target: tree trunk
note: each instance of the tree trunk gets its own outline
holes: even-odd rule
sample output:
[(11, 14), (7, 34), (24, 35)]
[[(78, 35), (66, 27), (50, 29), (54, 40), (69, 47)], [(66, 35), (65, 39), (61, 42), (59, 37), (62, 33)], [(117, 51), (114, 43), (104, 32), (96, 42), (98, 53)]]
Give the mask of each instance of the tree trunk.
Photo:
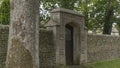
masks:
[(103, 33), (104, 34), (106, 34), (110, 35), (112, 30), (112, 23), (110, 22), (108, 22), (104, 24)]
[(6, 68), (39, 68), (39, 39), (38, 40), (39, 32), (38, 26), (39, 18), (39, 0), (10, 0), (11, 14), (10, 19), (11, 17), (10, 22), (9, 39), (8, 44), (8, 48), (6, 64)]
[(109, 12), (106, 12), (105, 18), (104, 22), (105, 21), (103, 30), (103, 34), (109, 34), (110, 36), (112, 29), (112, 22), (113, 24), (112, 20), (113, 16), (114, 11), (113, 13), (113, 8), (112, 8), (107, 11)]

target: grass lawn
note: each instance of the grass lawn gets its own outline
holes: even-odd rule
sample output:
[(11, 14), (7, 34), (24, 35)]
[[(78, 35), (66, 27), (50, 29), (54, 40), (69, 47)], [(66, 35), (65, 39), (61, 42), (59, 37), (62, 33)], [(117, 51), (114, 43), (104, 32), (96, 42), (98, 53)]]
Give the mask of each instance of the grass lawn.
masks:
[[(71, 67), (67, 66), (64, 66), (64, 65), (56, 67), (57, 68), (120, 68), (120, 59), (116, 59), (118, 60), (106, 61), (93, 63), (89, 63), (82, 66), (81, 67), (77, 66), (69, 66)], [(0, 68), (4, 68), (2, 67), (0, 66)]]
[(87, 68), (120, 68), (120, 59), (116, 59), (118, 60), (106, 61), (102, 62), (90, 63), (89, 63), (85, 65)]

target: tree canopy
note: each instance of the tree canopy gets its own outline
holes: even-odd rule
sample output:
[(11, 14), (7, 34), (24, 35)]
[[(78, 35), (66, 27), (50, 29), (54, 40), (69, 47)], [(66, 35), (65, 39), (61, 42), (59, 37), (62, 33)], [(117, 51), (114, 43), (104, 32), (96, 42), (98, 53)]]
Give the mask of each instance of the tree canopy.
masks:
[(41, 2), (43, 6), (42, 6), (44, 10), (50, 11), (55, 8), (58, 7), (66, 8), (69, 9), (74, 10), (78, 12), (83, 14), (85, 17), (85, 25), (88, 29), (89, 30), (102, 30), (103, 34), (110, 34), (112, 29), (112, 25), (113, 23), (117, 23), (117, 27), (119, 30), (120, 32), (120, 22), (119, 24), (120, 20), (119, 22), (120, 7), (119, 9), (120, 5), (120, 0), (49, 0), (51, 1), (46, 0), (42, 0)]
[[(50, 18), (50, 14), (49, 12), (54, 9), (58, 7), (60, 7), (73, 10), (78, 12), (84, 15), (85, 19), (85, 26), (86, 26), (88, 30), (92, 30), (96, 32), (98, 30), (99, 30), (105, 34), (110, 34), (112, 29), (112, 25), (113, 23), (117, 23), (117, 25), (116, 26), (120, 33), (120, 7), (119, 9), (120, 5), (120, 0), (41, 0), (40, 5), (41, 3), (40, 8), (40, 21), (42, 21), (42, 23), (46, 23), (48, 22)], [(10, 11), (9, 0), (2, 0), (2, 3), (0, 5), (0, 23), (3, 24), (8, 24), (9, 22), (10, 15)]]

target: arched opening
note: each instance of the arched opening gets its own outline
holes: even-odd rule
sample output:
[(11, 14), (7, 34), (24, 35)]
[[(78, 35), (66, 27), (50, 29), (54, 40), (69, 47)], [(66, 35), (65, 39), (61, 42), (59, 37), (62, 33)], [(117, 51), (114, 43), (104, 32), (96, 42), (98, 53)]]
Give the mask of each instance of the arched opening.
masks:
[(66, 30), (65, 35), (65, 55), (66, 61), (66, 65), (73, 65), (73, 27), (71, 25), (67, 24), (65, 26), (65, 32)]

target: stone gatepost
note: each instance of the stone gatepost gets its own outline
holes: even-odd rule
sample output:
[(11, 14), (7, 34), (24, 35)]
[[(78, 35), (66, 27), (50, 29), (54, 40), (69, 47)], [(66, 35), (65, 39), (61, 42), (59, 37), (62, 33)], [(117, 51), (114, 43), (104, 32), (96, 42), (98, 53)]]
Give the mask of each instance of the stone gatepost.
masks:
[[(54, 42), (56, 43), (54, 43), (56, 47), (55, 46), (56, 52), (56, 64), (71, 65), (77, 64), (80, 65), (78, 64), (85, 62), (87, 59), (86, 55), (87, 57), (86, 44), (84, 47), (84, 43), (87, 43), (85, 39), (84, 22), (84, 17), (78, 13), (75, 12), (71, 10), (60, 8), (56, 9), (55, 8), (52, 12), (51, 10), (51, 19), (46, 25), (47, 29), (49, 30), (53, 30), (54, 38)], [(80, 48), (82, 47), (83, 49)]]

